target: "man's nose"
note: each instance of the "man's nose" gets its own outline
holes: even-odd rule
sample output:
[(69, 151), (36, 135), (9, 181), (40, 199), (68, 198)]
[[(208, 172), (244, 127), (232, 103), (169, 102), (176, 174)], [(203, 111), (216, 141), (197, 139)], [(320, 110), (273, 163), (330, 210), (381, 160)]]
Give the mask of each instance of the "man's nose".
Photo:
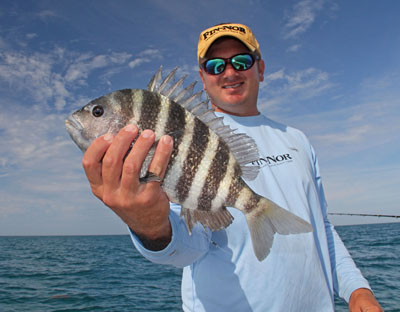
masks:
[(227, 76), (236, 75), (237, 73), (237, 72), (229, 62), (227, 65), (226, 63), (226, 67), (224, 71), (224, 75)]

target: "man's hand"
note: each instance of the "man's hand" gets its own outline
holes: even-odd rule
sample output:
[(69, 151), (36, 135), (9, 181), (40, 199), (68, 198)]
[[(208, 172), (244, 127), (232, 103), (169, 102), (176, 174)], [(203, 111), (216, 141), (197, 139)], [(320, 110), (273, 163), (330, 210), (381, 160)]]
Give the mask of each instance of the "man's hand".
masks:
[[(171, 227), (169, 221), (169, 201), (162, 189), (159, 182), (149, 182), (144, 184), (139, 182), (140, 169), (147, 154), (156, 139), (153, 132), (149, 130), (144, 130), (137, 140), (126, 158), (124, 158), (132, 142), (138, 134), (138, 128), (134, 125), (128, 125), (115, 136), (107, 134), (95, 140), (90, 146), (84, 155), (82, 163), (93, 193), (97, 197), (109, 207), (137, 234), (150, 240), (165, 239), (171, 240)], [(160, 139), (155, 154), (148, 170), (163, 179), (171, 155), (173, 144), (172, 137), (165, 136)]]
[(351, 295), (349, 302), (349, 311), (352, 312), (383, 312), (383, 310), (375, 298), (373, 294), (370, 290), (364, 288), (360, 288), (360, 289), (355, 290)]

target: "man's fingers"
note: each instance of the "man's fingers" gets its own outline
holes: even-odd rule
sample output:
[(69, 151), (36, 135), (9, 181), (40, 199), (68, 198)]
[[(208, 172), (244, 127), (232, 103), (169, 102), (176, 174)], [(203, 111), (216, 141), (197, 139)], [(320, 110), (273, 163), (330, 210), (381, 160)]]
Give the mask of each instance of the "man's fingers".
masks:
[(121, 188), (129, 191), (136, 188), (139, 183), (139, 177), (141, 168), (146, 157), (150, 149), (154, 143), (155, 135), (153, 131), (149, 130), (144, 130), (135, 143), (132, 149), (129, 154), (126, 158), (123, 166), (123, 170), (121, 180)]
[(163, 178), (168, 165), (169, 159), (172, 152), (173, 146), (173, 140), (170, 136), (166, 135), (165, 134), (160, 140), (157, 146), (155, 154), (151, 163), (149, 167), (149, 172), (150, 172), (161, 178)]
[(102, 174), (104, 185), (107, 187), (108, 191), (116, 190), (119, 187), (122, 171), (124, 157), (129, 149), (132, 142), (137, 136), (138, 130), (137, 126), (130, 124), (121, 130), (115, 137), (111, 145), (108, 149), (102, 161), (103, 164), (102, 169)]
[(103, 183), (102, 178), (102, 160), (107, 150), (113, 141), (113, 137), (110, 133), (100, 137), (95, 140), (89, 147), (85, 153), (82, 160), (82, 164), (89, 182), (92, 188), (100, 186)]

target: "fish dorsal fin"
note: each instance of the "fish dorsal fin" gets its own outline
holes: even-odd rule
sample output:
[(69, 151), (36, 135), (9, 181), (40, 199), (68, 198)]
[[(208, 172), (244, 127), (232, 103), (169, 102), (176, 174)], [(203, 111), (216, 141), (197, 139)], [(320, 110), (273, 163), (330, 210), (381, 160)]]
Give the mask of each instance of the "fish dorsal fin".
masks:
[(177, 67), (171, 71), (168, 75), (162, 82), (158, 90), (159, 93), (164, 95), (167, 96), (167, 95), (172, 88), (173, 85), (172, 84), (174, 80), (175, 74), (178, 68)]
[(186, 77), (185, 76), (174, 82), (176, 73), (178, 68), (172, 70), (165, 79), (162, 79), (162, 66), (161, 66), (148, 85), (148, 90), (154, 92), (161, 94), (182, 106), (202, 121), (223, 140), (224, 140), (230, 149), (241, 168), (243, 178), (249, 180), (255, 179), (259, 170), (259, 166), (247, 166), (251, 163), (259, 159), (258, 149), (253, 139), (243, 133), (235, 133), (236, 130), (231, 129), (228, 125), (224, 125), (223, 121), (223, 117), (217, 117), (213, 109), (209, 108), (209, 100), (202, 100), (203, 90), (193, 94), (195, 82), (184, 88), (183, 83)]
[(162, 77), (162, 67), (161, 65), (159, 69), (157, 72), (152, 78), (149, 83), (147, 87), (147, 90), (153, 92), (157, 92), (158, 89), (161, 83)]
[(179, 92), (173, 99), (174, 101), (178, 103), (182, 101), (184, 101), (193, 94), (193, 91), (195, 86), (197, 82), (198, 81), (195, 81), (192, 83), (187, 87)]

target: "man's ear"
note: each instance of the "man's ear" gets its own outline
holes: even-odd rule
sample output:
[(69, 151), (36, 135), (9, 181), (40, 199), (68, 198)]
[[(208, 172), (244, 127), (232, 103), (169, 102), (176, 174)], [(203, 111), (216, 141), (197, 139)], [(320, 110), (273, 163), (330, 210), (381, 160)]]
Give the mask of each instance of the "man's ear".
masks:
[(260, 82), (264, 81), (264, 77), (265, 65), (264, 60), (260, 59), (258, 62), (258, 66), (259, 80)]
[(201, 79), (203, 84), (203, 88), (205, 92), (207, 90), (206, 88), (205, 81), (203, 76), (204, 74), (202, 70), (200, 68), (199, 71), (200, 77)]

